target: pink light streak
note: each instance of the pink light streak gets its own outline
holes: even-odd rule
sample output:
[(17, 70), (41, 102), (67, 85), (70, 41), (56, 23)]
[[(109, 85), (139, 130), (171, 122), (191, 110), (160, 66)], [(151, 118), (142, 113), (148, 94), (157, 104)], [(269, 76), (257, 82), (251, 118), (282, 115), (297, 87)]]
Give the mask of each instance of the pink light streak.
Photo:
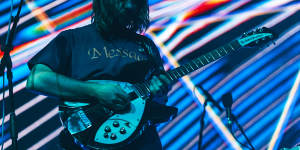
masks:
[(60, 127), (51, 133), (47, 136), (45, 137), (41, 140), (35, 144), (33, 145), (29, 148), (27, 149), (30, 150), (36, 150), (40, 148), (46, 144), (53, 139), (57, 137), (64, 128), (65, 127), (60, 126), (62, 127)]
[(299, 95), (296, 95), (298, 90), (298, 94), (299, 93), (300, 77), (300, 68), (296, 77), (296, 80), (289, 94), (287, 101), (285, 105), (282, 113), (277, 126), (274, 132), (269, 145), (268, 150), (270, 150), (277, 149), (282, 136), (284, 132), (284, 127), (285, 129), (288, 120), (297, 100), (296, 97)]
[[(53, 117), (58, 114), (58, 107), (56, 107), (53, 109), (45, 115), (39, 119), (29, 126), (24, 129), (20, 132), (18, 134), (18, 140), (19, 140), (31, 132), (44, 123)], [(10, 146), (12, 143), (11, 139), (7, 141), (4, 144), (4, 149)]]
[[(40, 95), (41, 96), (38, 96), (28, 102), (20, 107), (16, 109), (15, 114), (16, 112), (16, 116), (17, 116), (29, 109), (43, 100), (47, 98), (48, 97), (44, 96)], [(7, 123), (5, 122), (9, 121), (10, 116), (8, 115), (10, 114), (6, 115), (4, 119), (4, 123)], [(4, 118), (1, 118), (1, 123), (0, 125), (2, 125), (2, 119)]]
[[(42, 7), (41, 9), (43, 9), (45, 11), (49, 10), (67, 1), (68, 0), (56, 0), (51, 3), (47, 5)], [(19, 20), (18, 25), (20, 25), (29, 20), (35, 17), (34, 15), (30, 13), (31, 14), (29, 14), (25, 16), (20, 18), (20, 22)], [(0, 35), (6, 32), (7, 32), (8, 25), (5, 26), (0, 29)]]

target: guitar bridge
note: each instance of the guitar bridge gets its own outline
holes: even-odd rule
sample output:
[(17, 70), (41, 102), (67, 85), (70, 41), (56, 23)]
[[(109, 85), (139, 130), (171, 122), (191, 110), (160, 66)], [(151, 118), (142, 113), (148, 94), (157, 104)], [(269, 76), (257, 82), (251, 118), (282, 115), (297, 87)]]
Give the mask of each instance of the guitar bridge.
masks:
[(90, 121), (86, 115), (83, 110), (80, 110), (70, 115), (66, 121), (66, 126), (68, 130), (71, 134), (75, 134), (85, 130), (91, 127), (92, 125), (91, 121)]

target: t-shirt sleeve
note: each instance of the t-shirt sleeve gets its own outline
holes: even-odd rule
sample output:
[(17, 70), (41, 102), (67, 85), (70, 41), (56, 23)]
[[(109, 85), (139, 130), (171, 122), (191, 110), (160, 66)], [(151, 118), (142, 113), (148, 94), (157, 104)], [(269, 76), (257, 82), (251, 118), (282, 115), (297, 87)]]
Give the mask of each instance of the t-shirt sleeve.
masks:
[(71, 35), (70, 31), (64, 31), (59, 34), (45, 47), (39, 52), (28, 62), (28, 66), (30, 70), (32, 69), (34, 65), (38, 64), (42, 64), (46, 65), (52, 69), (53, 71), (61, 74), (65, 74), (67, 73), (67, 69), (70, 62), (71, 53), (70, 44)]

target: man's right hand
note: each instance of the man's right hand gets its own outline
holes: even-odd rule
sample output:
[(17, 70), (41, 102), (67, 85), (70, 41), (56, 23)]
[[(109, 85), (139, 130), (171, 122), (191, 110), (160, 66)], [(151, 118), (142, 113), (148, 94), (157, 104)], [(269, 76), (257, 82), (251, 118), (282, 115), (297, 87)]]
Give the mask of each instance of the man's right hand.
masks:
[(106, 107), (113, 110), (113, 111), (118, 112), (125, 111), (123, 110), (129, 109), (130, 99), (129, 95), (118, 85), (116, 84), (110, 83), (103, 85), (95, 83), (93, 83), (93, 87), (92, 96), (93, 97)]

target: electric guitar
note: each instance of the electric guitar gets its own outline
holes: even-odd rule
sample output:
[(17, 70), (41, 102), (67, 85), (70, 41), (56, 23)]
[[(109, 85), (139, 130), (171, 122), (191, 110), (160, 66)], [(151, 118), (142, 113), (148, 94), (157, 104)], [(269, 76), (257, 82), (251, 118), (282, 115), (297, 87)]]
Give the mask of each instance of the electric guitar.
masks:
[[(64, 124), (75, 139), (84, 145), (91, 148), (98, 149), (113, 149), (122, 147), (130, 143), (142, 134), (145, 129), (153, 124), (153, 120), (158, 119), (160, 121), (166, 121), (170, 118), (176, 115), (177, 111), (174, 107), (170, 107), (154, 102), (149, 99), (150, 92), (149, 87), (149, 80), (142, 83), (132, 84), (125, 82), (106, 80), (100, 81), (90, 81), (92, 82), (96, 82), (100, 84), (112, 83), (120, 85), (124, 90), (127, 93), (133, 97), (130, 103), (130, 111), (120, 114), (115, 113), (104, 107), (99, 104), (89, 106), (85, 106), (72, 112), (67, 118)], [(274, 39), (276, 36), (267, 28), (263, 27), (254, 31), (244, 34), (240, 39), (234, 40), (226, 45), (211, 51), (190, 61), (190, 62), (172, 70), (166, 71), (166, 75), (171, 81), (175, 81), (183, 76), (188, 74), (239, 49), (239, 48), (249, 46), (256, 46)], [(72, 124), (77, 124), (77, 128), (72, 128)]]

